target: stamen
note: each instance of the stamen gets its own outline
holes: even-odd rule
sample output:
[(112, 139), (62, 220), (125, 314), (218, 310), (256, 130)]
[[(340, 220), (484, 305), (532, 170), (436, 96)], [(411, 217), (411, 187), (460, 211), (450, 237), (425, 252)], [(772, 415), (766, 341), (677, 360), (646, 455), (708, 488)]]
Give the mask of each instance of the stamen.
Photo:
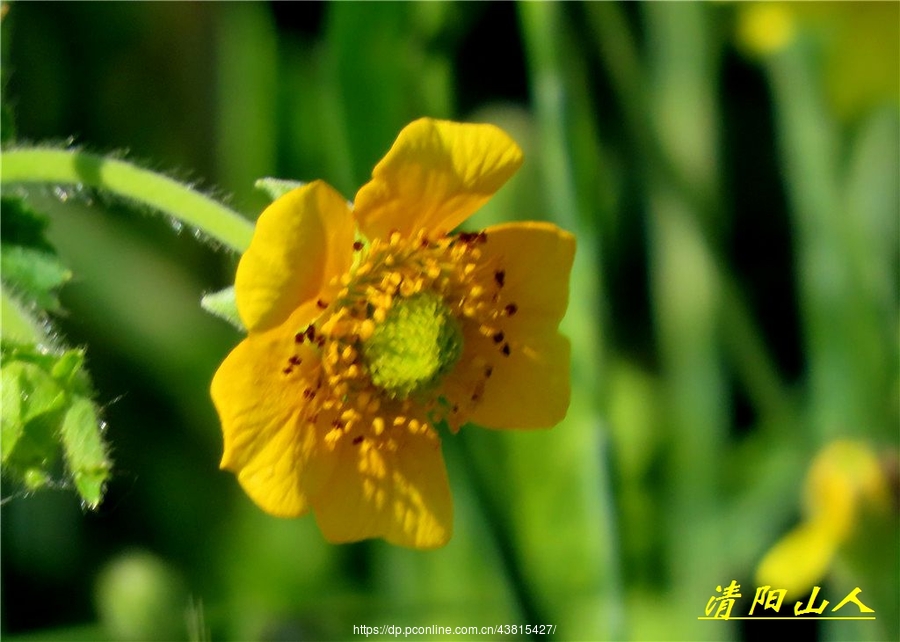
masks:
[[(358, 253), (349, 272), (332, 280), (327, 298), (315, 299), (320, 316), (293, 337), (296, 344), (307, 343), (320, 357), (287, 384), (295, 388), (304, 400), (303, 421), (317, 425), (321, 411), (325, 411), (324, 439), (332, 446), (347, 435), (355, 446), (371, 439), (370, 447), (389, 447), (398, 429), (417, 433), (432, 430), (432, 424), (446, 419), (454, 432), (460, 428), (473, 406), (481, 401), (486, 381), (492, 376), (493, 366), (476, 353), (463, 367), (457, 367), (466, 334), (474, 333), (491, 340), (506, 357), (512, 349), (498, 323), (501, 317), (517, 314), (517, 304), (500, 302), (499, 289), (505, 286), (506, 272), (493, 262), (483, 264), (481, 246), (488, 240), (485, 232), (463, 233), (456, 236), (429, 237), (422, 231), (407, 237), (394, 230), (387, 239), (373, 239), (368, 245), (356, 240), (352, 249)], [(284, 375), (290, 374), (305, 361), (296, 354), (288, 356)], [(452, 372), (456, 379), (448, 392), (439, 383)]]

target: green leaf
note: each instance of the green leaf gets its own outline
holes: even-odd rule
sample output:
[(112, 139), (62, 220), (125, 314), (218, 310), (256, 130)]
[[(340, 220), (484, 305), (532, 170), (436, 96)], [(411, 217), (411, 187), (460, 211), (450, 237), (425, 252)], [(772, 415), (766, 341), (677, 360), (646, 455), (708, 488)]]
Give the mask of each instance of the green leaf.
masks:
[(47, 414), (60, 410), (65, 405), (65, 393), (49, 374), (36, 364), (23, 362), (14, 362), (7, 366), (17, 377), (18, 389), (21, 396), (20, 403), (20, 418), (23, 423), (27, 424), (33, 420)]
[[(84, 353), (77, 349), (54, 354), (34, 346), (13, 344), (4, 339), (1, 350), (0, 381), (2, 385), (2, 400), (0, 434), (2, 441), (2, 471), (4, 479), (33, 491), (68, 476), (86, 504), (93, 508), (99, 503), (111, 467), (102, 437), (96, 408), (90, 399), (92, 386), (84, 369)], [(67, 470), (62, 469), (63, 454)]]
[(3, 195), (0, 199), (0, 207), (3, 213), (3, 224), (0, 228), (0, 242), (37, 248), (53, 252), (52, 246), (46, 241), (44, 235), (48, 220), (42, 215), (29, 206), (21, 197)]
[(22, 298), (47, 311), (60, 311), (57, 290), (71, 278), (72, 274), (59, 260), (54, 249), (45, 239), (44, 234), (47, 223), (46, 219), (29, 207), (21, 198), (3, 197), (0, 203), (3, 213), (3, 225), (0, 229), (0, 271), (4, 281)]
[(0, 373), (0, 384), (2, 392), (2, 405), (0, 405), (0, 460), (4, 465), (9, 455), (15, 448), (16, 444), (23, 433), (24, 426), (21, 420), (22, 395), (20, 389), (19, 372), (12, 368), (1, 368)]
[(111, 467), (99, 428), (100, 424), (93, 404), (89, 399), (75, 395), (62, 423), (62, 438), (66, 461), (78, 492), (89, 507), (95, 508), (101, 500), (104, 485), (109, 476)]
[(304, 186), (304, 182), (295, 181), (265, 177), (257, 180), (254, 185), (258, 190), (262, 191), (274, 201), (292, 190)]
[(247, 332), (239, 316), (236, 304), (234, 288), (235, 287), (231, 286), (214, 293), (208, 294), (202, 297), (201, 302), (202, 308), (208, 312), (228, 322), (242, 332)]
[[(2, 458), (4, 473), (8, 473), (31, 489), (39, 487), (50, 480), (58, 455), (58, 448), (55, 437), (55, 424), (65, 403), (65, 394), (49, 374), (36, 364), (23, 361), (5, 362), (0, 371), (3, 387), (2, 433), (4, 440)], [(12, 436), (11, 444), (6, 442), (6, 435)]]
[(58, 312), (61, 308), (56, 292), (64, 284), (71, 279), (72, 274), (53, 254), (33, 248), (0, 244), (0, 271), (3, 275), (3, 279), (18, 293), (24, 298), (32, 301), (46, 311)]

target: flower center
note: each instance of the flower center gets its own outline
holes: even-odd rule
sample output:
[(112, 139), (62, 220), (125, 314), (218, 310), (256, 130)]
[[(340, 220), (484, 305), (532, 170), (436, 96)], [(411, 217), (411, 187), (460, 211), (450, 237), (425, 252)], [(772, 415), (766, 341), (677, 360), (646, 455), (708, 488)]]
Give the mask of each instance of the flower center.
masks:
[(384, 321), (377, 325), (373, 333), (362, 345), (362, 354), (368, 368), (372, 383), (395, 398), (404, 399), (414, 393), (431, 387), (458, 362), (462, 349), (462, 334), (458, 323), (447, 306), (439, 296), (431, 292), (426, 292), (409, 297), (395, 300)]
[[(354, 446), (399, 430), (422, 431), (437, 422), (446, 421), (452, 430), (457, 430), (480, 401), (495, 360), (507, 358), (515, 348), (508, 342), (502, 325), (519, 310), (516, 304), (502, 296), (507, 274), (498, 260), (483, 261), (480, 247), (488, 240), (484, 232), (431, 239), (421, 232), (408, 238), (394, 232), (389, 239), (373, 239), (368, 248), (354, 242), (358, 255), (350, 272), (332, 280), (314, 305), (322, 312), (306, 328), (299, 328), (294, 337), (294, 349), (278, 366), (302, 399), (302, 415), (306, 422), (327, 428), (326, 442), (332, 445), (347, 436)], [(475, 348), (472, 358), (461, 359), (464, 342)], [(319, 355), (311, 359), (309, 349)]]

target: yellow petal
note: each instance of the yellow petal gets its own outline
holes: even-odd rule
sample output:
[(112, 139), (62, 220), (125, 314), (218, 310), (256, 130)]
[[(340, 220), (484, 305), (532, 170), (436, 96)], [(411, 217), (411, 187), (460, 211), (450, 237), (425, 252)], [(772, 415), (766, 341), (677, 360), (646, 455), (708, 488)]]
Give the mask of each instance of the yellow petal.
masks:
[(374, 168), (372, 180), (361, 188), (356, 196), (354, 208), (361, 229), (370, 238), (385, 238), (394, 230), (410, 235), (423, 228), (435, 236), (449, 232), (481, 207), (509, 178), (521, 165), (522, 153), (517, 144), (502, 130), (490, 124), (466, 124), (422, 118), (405, 127), (388, 153)]
[(233, 471), (249, 496), (264, 510), (276, 516), (300, 516), (308, 510), (309, 489), (317, 489), (317, 483), (327, 472), (327, 460), (317, 456), (321, 442), (314, 427), (300, 420), (300, 399), (296, 379), (315, 365), (316, 355), (309, 347), (302, 355), (303, 364), (288, 375), (283, 372), (289, 356), (296, 353), (292, 336), (280, 328), (267, 333), (251, 334), (232, 351), (219, 368), (212, 381), (211, 394), (221, 421), (225, 443), (221, 467)]
[(886, 505), (889, 494), (885, 477), (878, 457), (867, 444), (848, 440), (837, 440), (824, 447), (816, 456), (807, 475), (804, 499), (804, 511), (810, 518), (827, 526), (840, 541), (846, 540), (852, 533), (863, 509), (867, 506)]
[(272, 203), (259, 217), (251, 244), (238, 265), (235, 283), (236, 302), (242, 322), (249, 331), (269, 329), (279, 324), (304, 303), (314, 299), (331, 278), (347, 271), (351, 263), (355, 230), (352, 215), (344, 198), (324, 182), (316, 181), (287, 193)]
[(503, 338), (485, 338), (470, 331), (465, 336), (465, 350), (459, 371), (448, 376), (447, 389), (478, 376), (470, 367), (490, 366), (491, 376), (484, 381), (484, 387), (473, 404), (466, 403), (473, 397), (450, 393), (451, 398), (460, 399), (472, 421), (491, 428), (540, 428), (553, 426), (564, 418), (570, 401), (570, 343), (556, 330), (568, 304), (569, 278), (575, 250), (575, 237), (553, 225), (544, 223), (520, 223), (492, 227), (485, 230), (486, 240), (482, 246), (482, 261), (501, 285), (499, 305), (505, 311), (497, 322)]
[(756, 573), (756, 586), (768, 585), (773, 587), (786, 589), (789, 595), (799, 598), (823, 580), (834, 556), (838, 544), (827, 525), (815, 522), (804, 522), (777, 542), (761, 561)]
[[(558, 424), (565, 416), (570, 402), (570, 344), (567, 338), (553, 331), (548, 334), (524, 338), (522, 342), (510, 341), (511, 347), (509, 356), (492, 357), (492, 375), (485, 381), (482, 397), (471, 410), (470, 420), (487, 428), (510, 429), (548, 428)], [(490, 350), (496, 353), (496, 346), (488, 347), (485, 341), (485, 351)]]
[(576, 242), (573, 235), (549, 223), (529, 222), (506, 224), (490, 227), (485, 230), (485, 243), (481, 246), (483, 263), (503, 272), (502, 301), (504, 305), (514, 304), (515, 313), (504, 320), (505, 328), (526, 328), (555, 329), (565, 313), (569, 296), (569, 280), (575, 252)]
[(452, 532), (452, 501), (438, 438), (433, 431), (412, 434), (404, 428), (393, 428), (390, 439), (379, 440), (369, 437), (358, 443), (346, 438), (340, 439), (331, 455), (335, 460), (333, 475), (322, 485), (322, 491), (311, 500), (317, 523), (328, 540), (337, 543), (380, 537), (392, 544), (416, 548), (435, 548), (446, 544)]

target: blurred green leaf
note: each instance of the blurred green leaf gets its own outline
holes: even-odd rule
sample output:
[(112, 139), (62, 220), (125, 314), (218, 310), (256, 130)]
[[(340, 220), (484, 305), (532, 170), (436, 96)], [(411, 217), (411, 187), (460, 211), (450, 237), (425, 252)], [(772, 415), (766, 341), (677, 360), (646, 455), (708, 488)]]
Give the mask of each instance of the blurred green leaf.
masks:
[(204, 310), (228, 322), (242, 332), (247, 332), (239, 316), (236, 303), (234, 287), (230, 286), (217, 292), (205, 295), (201, 300), (201, 305)]
[(48, 222), (45, 216), (39, 213), (22, 198), (4, 195), (0, 200), (0, 207), (3, 213), (3, 224), (0, 228), (0, 241), (5, 244), (12, 244), (35, 248), (49, 252), (53, 252), (51, 245), (45, 240), (44, 235)]
[(57, 290), (71, 278), (72, 274), (58, 259), (54, 250), (43, 237), (47, 221), (19, 198), (2, 197), (3, 225), (0, 235), (0, 269), (4, 281), (25, 299), (48, 311), (60, 311)]
[(60, 311), (60, 306), (56, 291), (65, 283), (71, 279), (72, 272), (65, 268), (55, 256), (47, 252), (20, 246), (8, 246), (4, 244), (0, 246), (0, 271), (5, 279), (14, 289), (33, 301), (40, 307), (48, 311)]
[(296, 188), (303, 186), (305, 183), (299, 181), (295, 181), (266, 177), (256, 180), (255, 187), (266, 194), (273, 201)]

